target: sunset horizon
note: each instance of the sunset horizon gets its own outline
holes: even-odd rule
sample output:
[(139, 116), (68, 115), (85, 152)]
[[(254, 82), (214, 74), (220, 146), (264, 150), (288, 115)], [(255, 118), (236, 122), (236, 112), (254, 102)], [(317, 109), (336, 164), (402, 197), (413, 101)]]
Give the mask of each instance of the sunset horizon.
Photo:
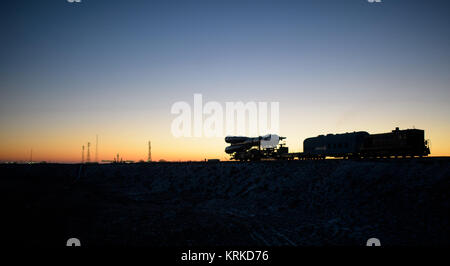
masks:
[[(68, 255), (63, 261), (79, 258), (88, 253), (101, 255), (102, 259), (123, 256), (128, 261), (169, 264), (241, 264), (288, 265), (284, 260), (300, 264), (310, 258), (349, 258), (359, 253), (372, 260), (372, 250), (382, 247), (376, 255), (398, 253), (404, 258), (424, 247), (441, 249), (450, 245), (450, 1), (442, 0), (25, 0), (4, 0), (0, 9), (0, 177), (0, 194), (5, 198), (1, 230), (3, 250), (31, 248), (42, 257), (50, 258), (55, 254)], [(84, 251), (100, 248), (114, 248), (108, 253)], [(415, 250), (405, 254), (396, 247)], [(133, 250), (131, 256), (117, 249)], [(141, 252), (146, 260), (138, 260), (136, 254)]]

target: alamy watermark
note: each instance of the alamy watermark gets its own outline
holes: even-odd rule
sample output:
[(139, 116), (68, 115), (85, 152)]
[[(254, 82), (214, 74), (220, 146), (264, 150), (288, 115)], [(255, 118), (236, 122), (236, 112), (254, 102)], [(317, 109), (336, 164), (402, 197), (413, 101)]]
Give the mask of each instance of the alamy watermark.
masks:
[(171, 132), (174, 137), (222, 137), (225, 135), (241, 135), (256, 136), (271, 133), (278, 134), (279, 130), (279, 102), (256, 102), (252, 101), (244, 103), (240, 101), (236, 102), (225, 102), (224, 107), (221, 103), (214, 101), (210, 101), (203, 104), (203, 98), (202, 94), (194, 94), (194, 100), (192, 108), (188, 102), (183, 101), (175, 102), (171, 108), (171, 113), (177, 115), (172, 122), (171, 127)]

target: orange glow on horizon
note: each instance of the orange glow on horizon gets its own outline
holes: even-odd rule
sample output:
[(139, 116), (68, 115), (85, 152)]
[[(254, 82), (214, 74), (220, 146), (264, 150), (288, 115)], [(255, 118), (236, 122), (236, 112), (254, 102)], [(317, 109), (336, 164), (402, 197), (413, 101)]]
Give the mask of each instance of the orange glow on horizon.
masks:
[[(164, 139), (152, 139), (152, 161), (203, 161), (206, 159), (219, 159), (222, 161), (228, 161), (230, 156), (223, 151), (227, 145), (222, 138), (195, 138), (177, 139), (170, 136)], [(86, 143), (81, 143), (64, 145), (63, 141), (44, 141), (40, 143), (2, 143), (0, 153), (0, 161), (5, 162), (27, 162), (30, 160), (31, 146), (33, 151), (33, 162), (39, 162), (44, 161), (49, 162), (72, 163), (77, 163), (81, 162), (81, 146), (85, 144), (85, 161), (87, 157)], [(98, 157), (99, 163), (103, 160), (114, 160), (118, 154), (120, 159), (135, 161), (133, 162), (147, 161), (148, 148), (147, 140), (128, 140), (121, 142), (102, 139), (100, 135)], [(430, 156), (450, 156), (450, 142), (444, 140), (439, 138), (432, 139), (431, 152)], [(300, 145), (302, 141), (287, 137), (286, 143), (290, 152), (298, 152), (302, 151)], [(91, 145), (90, 154), (91, 162), (95, 161), (95, 142), (91, 140)]]

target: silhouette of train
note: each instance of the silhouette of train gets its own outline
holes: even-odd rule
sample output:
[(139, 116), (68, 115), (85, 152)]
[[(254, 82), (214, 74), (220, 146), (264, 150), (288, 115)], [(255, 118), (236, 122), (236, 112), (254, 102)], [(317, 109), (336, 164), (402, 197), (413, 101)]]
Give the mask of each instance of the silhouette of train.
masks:
[[(429, 140), (425, 140), (424, 130), (416, 129), (410, 129), (400, 130), (398, 127), (391, 132), (378, 134), (373, 134), (363, 131), (349, 133), (321, 135), (305, 139), (303, 143), (303, 152), (297, 153), (289, 153), (288, 148), (281, 141), (286, 138), (275, 135), (268, 135), (254, 138), (231, 136), (226, 137), (224, 140), (232, 145), (226, 147), (225, 152), (231, 155), (232, 160), (248, 161), (271, 160), (290, 160), (297, 159), (301, 160), (314, 159), (325, 159), (326, 157), (352, 159), (353, 158), (363, 158), (418, 157), (430, 155)], [(265, 148), (263, 143), (271, 140), (272, 145)]]

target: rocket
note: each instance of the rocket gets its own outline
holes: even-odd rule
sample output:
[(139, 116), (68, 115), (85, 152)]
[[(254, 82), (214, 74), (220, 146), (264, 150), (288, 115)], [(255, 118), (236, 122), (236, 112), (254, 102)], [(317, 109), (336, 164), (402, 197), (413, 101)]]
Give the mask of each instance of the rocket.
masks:
[(256, 137), (250, 138), (252, 137), (236, 136), (229, 136), (225, 137), (225, 142), (231, 144), (231, 145), (225, 148), (225, 152), (229, 154), (241, 151), (245, 151), (251, 148), (256, 146), (265, 148), (270, 147), (276, 147), (279, 141), (285, 139), (285, 137), (281, 137), (277, 135), (269, 134), (268, 135)]

